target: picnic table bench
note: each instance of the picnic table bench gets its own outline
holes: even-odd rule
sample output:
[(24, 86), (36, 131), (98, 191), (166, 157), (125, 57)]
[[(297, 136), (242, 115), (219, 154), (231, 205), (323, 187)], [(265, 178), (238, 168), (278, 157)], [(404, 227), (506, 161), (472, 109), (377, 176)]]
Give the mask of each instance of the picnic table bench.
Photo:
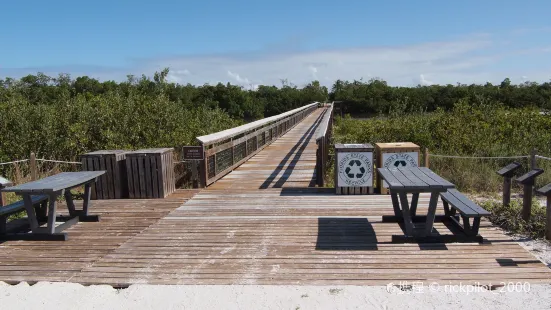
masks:
[[(481, 217), (491, 215), (491, 213), (479, 206), (464, 195), (455, 189), (448, 189), (448, 191), (441, 194), (441, 196), (443, 203), (445, 214), (448, 218), (455, 222), (462, 231), (469, 236), (477, 237), (479, 229)], [(456, 217), (456, 211), (459, 211), (463, 224), (460, 223)], [(473, 219), (473, 224), (470, 223), (470, 219)]]
[[(99, 221), (99, 216), (95, 215), (89, 215), (88, 211), (90, 206), (91, 186), (105, 171), (85, 171), (83, 172), (65, 172), (39, 180), (11, 187), (7, 187), (1, 190), (3, 192), (13, 192), (23, 197), (23, 200), (9, 206), (5, 213), (22, 210), (21, 204), (26, 211), (29, 223), (32, 233), (6, 233), (0, 234), (0, 239), (7, 240), (67, 240), (67, 234), (60, 232), (79, 221)], [(84, 189), (83, 206), (82, 210), (76, 210), (71, 189), (78, 187), (84, 185)], [(64, 195), (69, 213), (69, 216), (57, 216), (57, 197)], [(33, 206), (37, 204), (37, 200), (41, 202), (44, 200), (48, 201), (48, 211), (46, 216), (46, 208), (35, 209)], [(40, 227), (39, 221), (47, 220), (47, 227)], [(64, 223), (56, 227), (55, 225), (58, 221)]]
[[(412, 168), (378, 168), (379, 175), (388, 183), (394, 211), (394, 216), (383, 216), (383, 221), (394, 221), (403, 223), (405, 230), (405, 235), (396, 235), (392, 237), (393, 242), (446, 242), (469, 241), (479, 241), (483, 239), (477, 235), (481, 217), (491, 214), (477, 205), (455, 189), (455, 185), (439, 176), (428, 168), (422, 167), (414, 167)], [(442, 221), (451, 220), (465, 235), (445, 235), (439, 234), (433, 230), (435, 220)], [(427, 214), (422, 216), (416, 215), (419, 195), (424, 192), (431, 192)], [(443, 216), (436, 216), (438, 197), (442, 198), (445, 212)], [(457, 210), (463, 220), (463, 225), (458, 221)], [(412, 201), (409, 205), (407, 194), (412, 194)], [(424, 222), (424, 227), (417, 227), (417, 222)], [(474, 223), (469, 223), (472, 218)]]

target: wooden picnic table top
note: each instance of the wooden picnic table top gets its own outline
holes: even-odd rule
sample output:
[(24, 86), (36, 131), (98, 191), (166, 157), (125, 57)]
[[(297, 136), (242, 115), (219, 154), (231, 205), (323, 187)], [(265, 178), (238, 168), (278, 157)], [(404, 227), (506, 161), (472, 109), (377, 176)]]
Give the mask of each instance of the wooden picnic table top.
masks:
[(378, 171), (381, 176), (388, 184), (390, 191), (423, 192), (444, 192), (451, 188), (455, 188), (454, 184), (444, 179), (426, 167), (413, 167), (409, 168), (378, 168)]
[(105, 171), (83, 171), (81, 172), (65, 172), (61, 173), (35, 181), (30, 182), (11, 187), (4, 188), (0, 191), (6, 192), (25, 193), (43, 193), (56, 192), (61, 190), (75, 187), (89, 182), (105, 173)]

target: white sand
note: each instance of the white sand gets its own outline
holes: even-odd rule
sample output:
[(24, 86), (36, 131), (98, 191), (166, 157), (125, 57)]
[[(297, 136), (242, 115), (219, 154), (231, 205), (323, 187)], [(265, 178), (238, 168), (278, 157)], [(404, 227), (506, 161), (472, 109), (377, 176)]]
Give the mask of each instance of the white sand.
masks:
[(438, 292), (431, 291), (428, 286), (422, 287), (422, 291), (402, 291), (396, 287), (342, 286), (224, 286), (165, 286), (133, 285), (127, 289), (117, 290), (109, 286), (86, 286), (70, 283), (55, 283), (41, 282), (29, 287), (26, 283), (10, 286), (0, 282), (0, 309), (72, 309), (256, 309), (428, 309), (549, 309), (551, 305), (551, 285), (531, 285), (527, 292), (512, 292), (506, 293), (482, 289), (478, 292), (444, 292), (441, 286)]

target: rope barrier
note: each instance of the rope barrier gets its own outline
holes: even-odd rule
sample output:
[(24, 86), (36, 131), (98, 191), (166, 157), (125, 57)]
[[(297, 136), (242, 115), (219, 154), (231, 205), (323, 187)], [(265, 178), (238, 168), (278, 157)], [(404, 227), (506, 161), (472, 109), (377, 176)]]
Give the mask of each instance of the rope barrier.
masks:
[(524, 158), (528, 158), (531, 156), (508, 156), (488, 157), (484, 157), (464, 156), (445, 155), (433, 154), (429, 154), (430, 157), (452, 158), (469, 159), (513, 159)]
[(75, 164), (83, 164), (80, 162), (72, 162), (66, 161), (52, 160), (40, 159), (36, 159), (36, 161), (49, 162), (58, 163)]
[(9, 162), (1, 163), (0, 162), (0, 166), (3, 165), (13, 164), (15, 163), (26, 162), (30, 160), (28, 159), (24, 159), (22, 160), (18, 160)]
[(551, 158), (542, 156), (536, 155), (536, 158), (538, 158), (546, 160), (551, 160)]

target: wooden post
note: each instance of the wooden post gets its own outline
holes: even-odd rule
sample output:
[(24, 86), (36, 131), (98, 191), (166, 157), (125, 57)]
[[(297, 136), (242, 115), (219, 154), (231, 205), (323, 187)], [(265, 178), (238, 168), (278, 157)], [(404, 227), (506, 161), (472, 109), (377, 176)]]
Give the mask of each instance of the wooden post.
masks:
[(505, 178), (504, 176), (503, 191), (503, 205), (505, 206), (509, 206), (510, 202), (511, 194), (511, 178), (506, 176)]
[[(6, 201), (7, 201), (7, 199), (4, 192), (1, 192), (0, 195), (0, 207), (4, 206)], [(3, 187), (0, 183), (0, 191)]]
[(523, 191), (523, 204), (522, 215), (522, 219), (526, 221), (529, 221), (531, 214), (532, 196), (533, 186), (530, 184), (524, 184)]
[(429, 156), (429, 152), (428, 148), (425, 148), (424, 153), (424, 167), (429, 168), (429, 160), (430, 162)]
[(194, 160), (190, 162), (192, 171), (192, 184), (193, 188), (198, 188), (200, 183), (198, 179), (198, 169), (201, 164), (201, 161), (195, 160)]
[(34, 152), (33, 151), (30, 155), (30, 166), (31, 180), (33, 181), (37, 180), (37, 172), (36, 161), (36, 157)]
[(547, 196), (546, 213), (546, 239), (551, 240), (551, 194)]
[(530, 166), (532, 170), (536, 169), (537, 167), (536, 154), (537, 156), (537, 150), (535, 148), (531, 151), (530, 160)]
[(208, 160), (206, 150), (204, 145), (202, 145), (203, 151), (203, 160), (199, 162), (199, 174), (200, 178), (199, 183), (199, 188), (204, 188), (207, 186), (208, 174)]
[(524, 186), (523, 194), (524, 194), (523, 201), (522, 218), (527, 222), (530, 218), (531, 212), (531, 208), (533, 193), (533, 188), (536, 182), (536, 177), (542, 174), (545, 171), (542, 169), (536, 169), (538, 168), (532, 170), (520, 177), (515, 180)]
[[(0, 190), (6, 187), (12, 186), (13, 184), (11, 181), (4, 178), (0, 176)], [(7, 200), (4, 192), (1, 192), (0, 195), (0, 207), (4, 206), (6, 204)], [(0, 224), (2, 224), (1, 222)]]
[[(533, 194), (533, 187), (535, 184), (535, 179), (532, 183), (524, 184), (523, 191), (523, 200), (522, 219), (529, 222), (531, 215), (531, 210)], [(532, 170), (537, 169), (537, 165), (536, 158), (537, 151), (535, 148), (531, 151), (530, 160), (530, 165)]]

